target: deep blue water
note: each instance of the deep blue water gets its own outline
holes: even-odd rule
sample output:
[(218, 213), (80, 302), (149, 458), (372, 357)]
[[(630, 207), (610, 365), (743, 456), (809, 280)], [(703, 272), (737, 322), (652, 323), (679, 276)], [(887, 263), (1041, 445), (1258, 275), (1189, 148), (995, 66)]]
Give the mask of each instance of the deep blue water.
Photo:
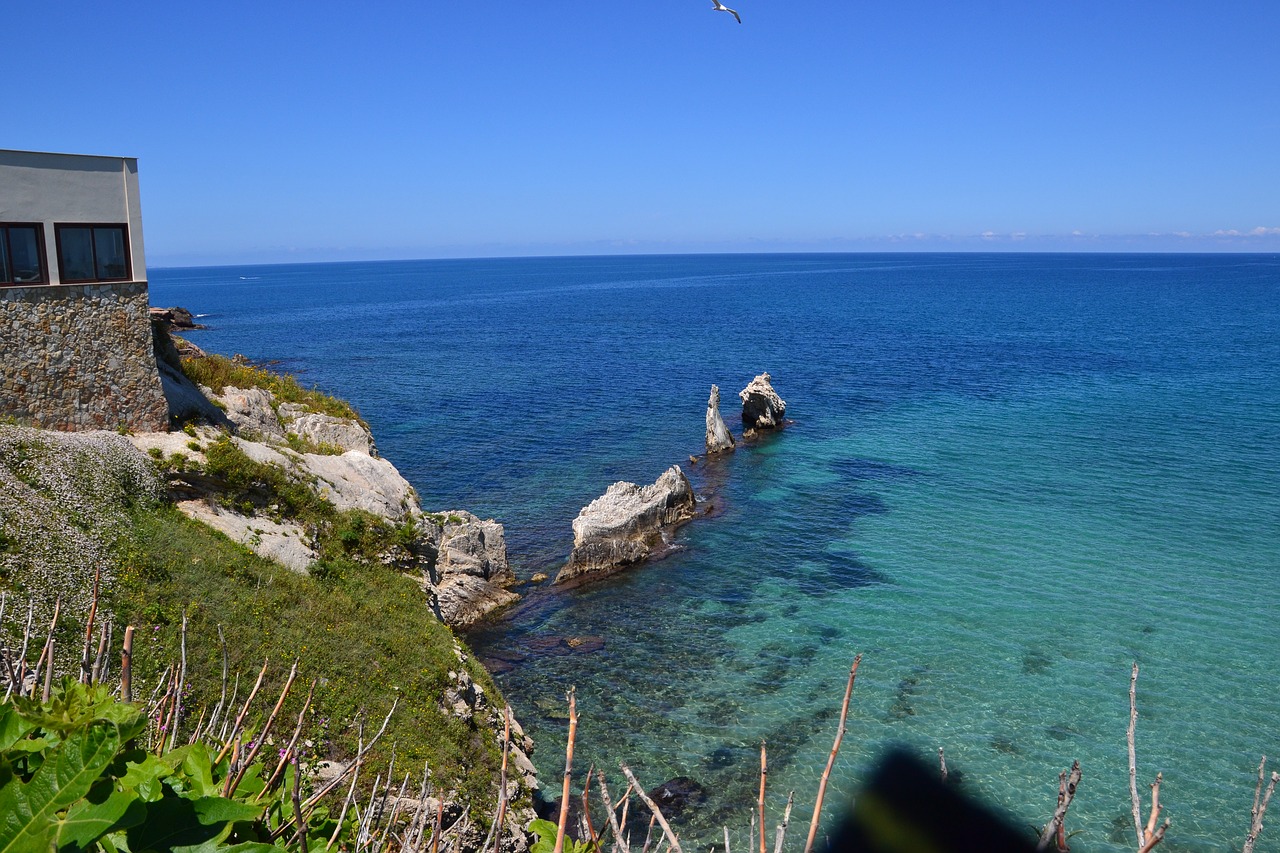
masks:
[[(715, 793), (685, 837), (711, 839), (726, 822), (744, 845), (761, 738), (770, 742), (773, 814), (795, 788), (798, 815), (809, 814), (852, 654), (865, 652), (836, 781), (838, 803), (887, 742), (904, 741), (932, 753), (941, 745), (969, 788), (1031, 823), (1052, 813), (1058, 772), (1079, 757), (1085, 778), (1068, 823), (1081, 850), (1126, 848), (1128, 669), (1139, 661), (1139, 775), (1164, 771), (1170, 850), (1217, 850), (1243, 841), (1260, 753), (1279, 755), (1280, 610), (1280, 257), (1225, 255), (772, 255), (470, 260), (151, 270), (152, 302), (209, 315), (192, 340), (209, 350), (270, 361), (355, 404), (372, 426), (381, 450), (419, 490), (426, 509), (464, 508), (504, 521), (517, 574), (554, 570), (568, 553), (575, 513), (616, 479), (650, 482), (670, 463), (683, 463), (701, 494), (725, 503), (724, 513), (683, 528), (676, 556), (569, 594), (536, 593), (509, 621), (471, 638), (479, 653), (519, 659), (498, 680), (539, 745), (535, 759), (549, 781), (563, 765), (563, 690), (576, 684), (582, 718), (577, 763), (629, 761), (645, 782), (692, 775)], [(687, 465), (701, 447), (708, 386), (721, 386), (726, 420), (736, 429), (736, 390), (767, 369), (796, 424), (716, 465)], [(603, 650), (548, 655), (547, 637), (601, 636)], [(1257, 850), (1280, 850), (1280, 832), (1267, 832)]]

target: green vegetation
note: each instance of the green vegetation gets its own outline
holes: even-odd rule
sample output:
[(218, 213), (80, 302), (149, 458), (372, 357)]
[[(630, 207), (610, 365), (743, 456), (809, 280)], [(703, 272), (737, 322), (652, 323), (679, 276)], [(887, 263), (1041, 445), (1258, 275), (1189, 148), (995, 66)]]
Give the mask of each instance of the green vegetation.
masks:
[[(379, 565), (365, 565), (339, 553), (327, 556), (315, 577), (292, 573), (168, 507), (138, 515), (124, 558), (113, 602), (119, 637), (126, 623), (139, 626), (134, 655), (137, 683), (154, 684), (166, 667), (179, 659), (182, 615), (187, 612), (188, 708), (213, 708), (221, 691), (221, 627), (232, 672), (242, 673), (241, 695), (267, 658), (270, 662), (266, 691), (278, 691), (294, 658), (299, 659), (299, 679), (317, 681), (312, 711), (314, 759), (341, 758), (354, 754), (359, 716), (374, 727), (399, 696), (400, 704), (371, 761), (385, 764), (394, 745), (397, 765), (420, 771), (425, 761), (439, 784), (458, 784), (461, 800), (483, 811), (493, 800), (492, 785), (502, 760), (490, 721), (464, 721), (441, 709), (452, 671), (465, 670), (490, 698), (499, 696), (487, 673), (469, 658), (464, 666), (455, 654), (453, 633), (433, 617), (417, 581)], [(283, 713), (297, 715), (303, 701), (294, 691)], [(361, 531), (344, 527), (359, 543)]]
[[(0, 706), (0, 768), (0, 851), (56, 851), (233, 850), (248, 853), (302, 848), (301, 844), (285, 846), (294, 826), (293, 766), (271, 784), (272, 768), (261, 758), (247, 767), (238, 786), (230, 777), (231, 759), (202, 741), (154, 754), (141, 746), (148, 719), (139, 707), (114, 700), (106, 686), (87, 687), (66, 679), (45, 702), (18, 697)], [(307, 827), (311, 850), (325, 843), (338, 825), (322, 807), (314, 811)], [(349, 838), (356, 827), (348, 825), (339, 837)], [(281, 846), (270, 843), (278, 834)]]
[(251, 365), (216, 355), (182, 359), (182, 368), (187, 377), (198, 384), (205, 385), (218, 394), (227, 386), (245, 389), (260, 388), (271, 392), (277, 401), (303, 405), (313, 412), (364, 422), (350, 404), (313, 389), (304, 389), (293, 376), (279, 374)]
[[(503, 703), (489, 676), (434, 616), (417, 576), (398, 572), (386, 564), (413, 565), (418, 532), (412, 523), (394, 524), (364, 511), (340, 511), (282, 468), (253, 461), (226, 435), (204, 443), (205, 463), (177, 453), (167, 457), (112, 450), (122, 440), (40, 433), (22, 428), (0, 429), (0, 472), (10, 476), (0, 506), (0, 588), (8, 592), (9, 607), (0, 628), (9, 649), (21, 647), (26, 595), (35, 601), (35, 625), (49, 625), (56, 595), (63, 599), (55, 637), (59, 672), (77, 672), (96, 569), (101, 568), (102, 595), (97, 620), (112, 624), (116, 662), (125, 626), (136, 627), (133, 655), (135, 697), (143, 698), (164, 687), (164, 672), (182, 660), (182, 615), (187, 615), (183, 732), (192, 732), (200, 715), (211, 712), (222, 692), (223, 639), (233, 686), (238, 673), (241, 704), (264, 662), (269, 660), (262, 694), (277, 696), (293, 662), (298, 660), (298, 684), (284, 702), (281, 719), (297, 719), (312, 681), (316, 682), (304, 733), (303, 766), (323, 760), (347, 761), (355, 754), (361, 723), (367, 740), (397, 700), (387, 731), (367, 759), (369, 770), (359, 785), (367, 793), (379, 766), (384, 772), (394, 750), (396, 768), (418, 779), (428, 765), (432, 786), (471, 811), (471, 825), (482, 830), (490, 823), (501, 758), (497, 714)], [(197, 472), (197, 482), (216, 484), (219, 500), (255, 514), (296, 522), (320, 557), (309, 575), (292, 572), (186, 517), (165, 500), (157, 470)], [(454, 705), (473, 683), (484, 696), (457, 713)], [(260, 728), (267, 712), (259, 699), (246, 723)], [(0, 788), (10, 781), (7, 759), (0, 757)], [(37, 639), (28, 665), (41, 651)], [(111, 795), (99, 785), (93, 797)]]

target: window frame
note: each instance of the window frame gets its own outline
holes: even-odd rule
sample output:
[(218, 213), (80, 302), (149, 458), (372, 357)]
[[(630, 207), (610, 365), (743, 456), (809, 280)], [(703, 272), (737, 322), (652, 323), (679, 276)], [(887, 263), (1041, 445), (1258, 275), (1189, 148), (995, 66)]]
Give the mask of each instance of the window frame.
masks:
[[(46, 253), (43, 222), (16, 222), (2, 221), (0, 225), (0, 238), (4, 243), (4, 249), (9, 267), (9, 278), (0, 279), (0, 286), (7, 286), (20, 287), (45, 285), (50, 282), (49, 269)], [(40, 276), (39, 280), (19, 282), (12, 279), (13, 263), (12, 245), (9, 233), (9, 228), (33, 228), (36, 233), (36, 239)]]
[[(125, 282), (133, 280), (133, 274), (129, 228), (128, 223), (110, 222), (68, 222), (54, 224), (55, 240), (60, 282), (74, 284), (108, 282)], [(95, 278), (68, 278), (63, 275), (63, 250), (62, 231), (66, 228), (87, 229), (90, 234), (90, 247), (93, 259)], [(123, 249), (125, 264), (125, 272), (124, 277), (98, 278), (98, 259), (94, 229), (108, 228), (121, 229), (123, 240)]]

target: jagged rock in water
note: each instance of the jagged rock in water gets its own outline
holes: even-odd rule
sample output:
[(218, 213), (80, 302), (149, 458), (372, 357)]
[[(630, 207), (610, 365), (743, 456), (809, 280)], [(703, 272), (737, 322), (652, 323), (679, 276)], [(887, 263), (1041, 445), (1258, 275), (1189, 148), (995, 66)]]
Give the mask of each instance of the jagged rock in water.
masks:
[(720, 399), (720, 394), (718, 386), (712, 384), (706, 412), (706, 450), (710, 454), (734, 450), (735, 442), (719, 411)]
[(441, 620), (456, 628), (468, 628), (493, 611), (517, 601), (520, 597), (506, 589), (517, 580), (508, 563), (504, 527), (493, 519), (483, 520), (468, 512), (456, 510), (447, 513), (425, 516), (427, 520), (440, 526), (431, 533), (435, 541), (436, 559), (431, 581), (435, 594), (437, 610)]
[(786, 405), (771, 385), (771, 375), (766, 372), (755, 377), (739, 394), (743, 402), (742, 418), (745, 428), (749, 430), (774, 429), (782, 426), (784, 421)]
[(654, 484), (642, 487), (629, 482), (615, 482), (603, 495), (585, 506), (573, 523), (574, 545), (569, 562), (557, 575), (555, 582), (560, 583), (583, 576), (611, 574), (626, 566), (643, 560), (666, 543), (671, 528), (693, 517), (696, 502), (691, 484), (679, 466), (671, 466)]

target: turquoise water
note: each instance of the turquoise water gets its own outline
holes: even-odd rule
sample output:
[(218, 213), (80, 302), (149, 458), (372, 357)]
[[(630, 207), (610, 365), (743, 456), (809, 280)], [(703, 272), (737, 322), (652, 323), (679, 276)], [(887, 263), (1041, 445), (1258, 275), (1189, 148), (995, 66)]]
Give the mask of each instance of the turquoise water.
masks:
[[(552, 569), (568, 552), (575, 513), (616, 478), (647, 482), (700, 448), (707, 386), (721, 385), (731, 426), (733, 392), (767, 368), (797, 423), (783, 433), (712, 465), (686, 466), (700, 494), (724, 503), (723, 513), (683, 528), (680, 553), (617, 578), (565, 594), (538, 590), (507, 621), (471, 637), (481, 655), (506, 659), (499, 683), (540, 745), (534, 758), (549, 781), (563, 765), (563, 690), (576, 685), (581, 713), (578, 766), (628, 761), (647, 784), (689, 775), (711, 791), (710, 802), (681, 828), (686, 839), (713, 840), (726, 822), (743, 845), (763, 737), (769, 742), (773, 814), (794, 788), (803, 825), (830, 745), (851, 657), (864, 653), (831, 802), (847, 797), (887, 742), (906, 742), (932, 754), (941, 745), (966, 786), (1027, 823), (1043, 823), (1055, 804), (1057, 773), (1079, 758), (1085, 775), (1068, 823), (1078, 850), (1129, 849), (1126, 737), (1129, 666), (1140, 662), (1138, 760), (1143, 780), (1162, 770), (1170, 850), (1238, 849), (1246, 828), (1259, 755), (1280, 753), (1276, 684), (1280, 663), (1280, 265), (1274, 256), (847, 256), (652, 257), (419, 262), (152, 271), (152, 300), (211, 314), (197, 344), (271, 360), (354, 402), (373, 426), (380, 448), (416, 486), (430, 509), (465, 507), (505, 521), (518, 574)], [(564, 636), (602, 637), (604, 648), (584, 654), (546, 646)], [(1273, 826), (1256, 849), (1280, 851)]]

